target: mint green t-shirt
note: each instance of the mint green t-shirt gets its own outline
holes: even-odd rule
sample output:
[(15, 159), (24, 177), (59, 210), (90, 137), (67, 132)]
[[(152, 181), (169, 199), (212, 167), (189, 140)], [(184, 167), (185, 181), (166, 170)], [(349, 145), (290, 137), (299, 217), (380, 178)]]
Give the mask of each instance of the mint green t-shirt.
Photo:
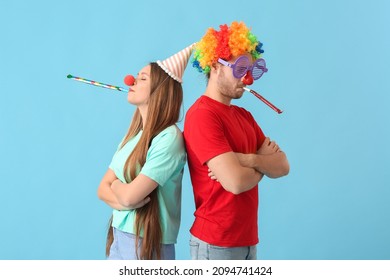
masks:
[[(178, 233), (180, 224), (181, 212), (181, 191), (183, 171), (186, 160), (186, 155), (182, 133), (176, 125), (172, 125), (161, 132), (153, 139), (150, 147), (147, 152), (146, 161), (143, 167), (141, 168), (140, 173), (150, 178), (158, 183), (157, 194), (159, 203), (161, 227), (162, 231), (162, 244), (172, 244), (176, 243)], [(114, 155), (109, 168), (113, 170), (117, 177), (123, 182), (125, 182), (123, 168), (127, 159), (142, 135), (142, 130), (138, 134), (128, 141), (125, 146), (118, 150)], [(119, 211), (114, 209), (112, 226), (122, 231), (135, 234), (134, 226), (136, 210), (124, 211)]]

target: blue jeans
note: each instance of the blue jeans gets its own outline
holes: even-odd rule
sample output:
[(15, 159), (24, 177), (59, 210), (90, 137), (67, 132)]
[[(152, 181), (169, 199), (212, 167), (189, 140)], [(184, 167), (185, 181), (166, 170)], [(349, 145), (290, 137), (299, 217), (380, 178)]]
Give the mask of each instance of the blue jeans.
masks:
[[(110, 255), (106, 258), (109, 260), (137, 260), (135, 245), (136, 237), (135, 235), (130, 233), (124, 232), (113, 227), (114, 240), (110, 248)], [(161, 244), (161, 259), (166, 260), (175, 260), (175, 248), (174, 244)], [(141, 238), (139, 242), (140, 243), (138, 249), (138, 253), (140, 253), (140, 246), (142, 242)]]
[(209, 244), (203, 241), (192, 235), (191, 236), (190, 242), (191, 256), (192, 260), (256, 260), (257, 256), (257, 248), (255, 244), (255, 246), (233, 247), (222, 247)]

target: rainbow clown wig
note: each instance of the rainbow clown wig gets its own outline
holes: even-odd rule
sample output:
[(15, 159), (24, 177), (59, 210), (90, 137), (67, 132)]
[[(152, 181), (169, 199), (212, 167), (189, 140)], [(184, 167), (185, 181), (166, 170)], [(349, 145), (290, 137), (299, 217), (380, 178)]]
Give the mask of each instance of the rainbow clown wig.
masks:
[(251, 33), (250, 29), (242, 22), (238, 22), (234, 21), (229, 28), (226, 24), (220, 26), (220, 30), (218, 31), (212, 28), (209, 28), (204, 36), (196, 45), (192, 62), (193, 66), (206, 75), (210, 72), (212, 64), (217, 62), (218, 58), (226, 60), (230, 60), (232, 57), (242, 55), (247, 52), (251, 54), (254, 59), (258, 59), (264, 51), (261, 49), (262, 45), (257, 39), (255, 35)]

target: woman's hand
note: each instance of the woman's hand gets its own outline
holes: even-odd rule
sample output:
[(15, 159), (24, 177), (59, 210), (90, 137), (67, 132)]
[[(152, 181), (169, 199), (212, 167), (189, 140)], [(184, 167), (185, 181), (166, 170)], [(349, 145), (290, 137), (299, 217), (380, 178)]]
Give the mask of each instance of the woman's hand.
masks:
[(101, 182), (99, 185), (97, 193), (98, 197), (112, 208), (117, 210), (122, 211), (140, 208), (142, 207), (150, 201), (150, 197), (146, 197), (138, 201), (132, 205), (126, 206), (120, 203), (117, 197), (113, 191), (113, 183), (115, 189), (119, 188), (119, 189), (123, 188), (121, 181), (117, 178), (114, 172), (110, 169), (108, 169)]

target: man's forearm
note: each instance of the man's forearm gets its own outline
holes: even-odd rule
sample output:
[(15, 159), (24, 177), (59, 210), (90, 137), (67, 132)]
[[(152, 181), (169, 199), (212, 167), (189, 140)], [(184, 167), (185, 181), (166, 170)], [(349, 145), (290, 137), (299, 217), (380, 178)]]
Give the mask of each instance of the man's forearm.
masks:
[(238, 190), (237, 193), (241, 193), (247, 191), (251, 189), (260, 182), (263, 176), (264, 175), (256, 170), (257, 169), (251, 168), (246, 168), (245, 166), (245, 172), (242, 172), (240, 177), (239, 180), (240, 180), (236, 185), (238, 186)]
[(284, 152), (280, 151), (275, 153), (265, 155), (257, 154), (238, 154), (239, 159), (242, 165), (247, 167), (251, 167), (270, 178), (276, 178), (284, 176), (289, 173), (289, 164), (286, 156)]
[(253, 168), (247, 167), (242, 165), (239, 161), (236, 154), (232, 152), (228, 152), (217, 156), (208, 161), (207, 164), (209, 168), (215, 177), (220, 183), (224, 189), (234, 194), (239, 194), (249, 190), (256, 186), (261, 179), (263, 175)]

